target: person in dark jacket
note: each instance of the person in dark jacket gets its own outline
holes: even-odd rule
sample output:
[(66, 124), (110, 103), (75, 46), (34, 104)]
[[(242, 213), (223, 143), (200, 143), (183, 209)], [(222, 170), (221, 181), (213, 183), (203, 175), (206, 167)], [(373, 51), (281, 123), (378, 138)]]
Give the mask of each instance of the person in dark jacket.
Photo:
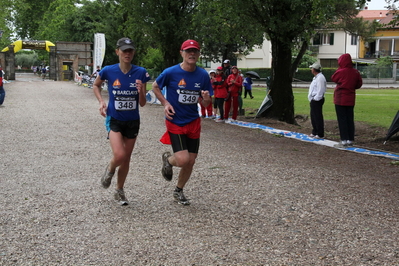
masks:
[(0, 105), (2, 105), (4, 101), (5, 97), (5, 91), (3, 87), (3, 71), (0, 65)]
[(331, 80), (337, 84), (334, 90), (334, 101), (340, 134), (341, 143), (334, 145), (338, 148), (344, 148), (353, 145), (355, 132), (354, 117), (354, 111), (356, 91), (358, 89), (363, 85), (361, 76), (358, 70), (353, 68), (352, 59), (350, 54), (344, 54), (339, 57), (338, 61), (339, 69), (332, 75)]

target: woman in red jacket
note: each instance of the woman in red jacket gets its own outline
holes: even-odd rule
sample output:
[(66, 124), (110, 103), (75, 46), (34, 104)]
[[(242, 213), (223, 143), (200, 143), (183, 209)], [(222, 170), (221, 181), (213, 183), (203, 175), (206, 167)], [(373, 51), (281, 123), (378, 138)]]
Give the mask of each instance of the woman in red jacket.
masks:
[(214, 90), (215, 103), (217, 107), (219, 110), (220, 117), (214, 121), (217, 122), (224, 122), (224, 104), (228, 94), (226, 87), (226, 85), (223, 72), (223, 69), (220, 65), (217, 69), (217, 71), (216, 75), (212, 81), (212, 83)]
[(243, 79), (242, 78), (238, 71), (238, 68), (234, 65), (231, 70), (232, 74), (229, 75), (226, 81), (227, 83), (229, 95), (229, 99), (227, 99), (225, 106), (225, 111), (226, 111), (224, 116), (225, 120), (227, 120), (229, 116), (229, 111), (231, 107), (231, 102), (233, 105), (233, 113), (232, 118), (234, 122), (237, 118), (238, 112), (238, 100), (239, 92), (242, 88)]
[(362, 85), (362, 79), (358, 70), (353, 68), (352, 59), (350, 54), (344, 54), (339, 57), (338, 61), (339, 69), (332, 75), (331, 80), (337, 84), (334, 90), (334, 101), (340, 134), (341, 142), (335, 146), (338, 148), (342, 148), (354, 145), (353, 144), (355, 132), (354, 119), (354, 110), (356, 93), (356, 89), (359, 89)]

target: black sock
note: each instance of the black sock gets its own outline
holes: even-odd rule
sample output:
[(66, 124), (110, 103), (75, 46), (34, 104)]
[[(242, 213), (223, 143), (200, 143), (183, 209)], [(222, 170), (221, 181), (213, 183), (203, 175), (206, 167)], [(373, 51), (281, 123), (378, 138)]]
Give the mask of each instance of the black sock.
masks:
[(175, 191), (176, 192), (181, 192), (183, 189), (176, 186)]

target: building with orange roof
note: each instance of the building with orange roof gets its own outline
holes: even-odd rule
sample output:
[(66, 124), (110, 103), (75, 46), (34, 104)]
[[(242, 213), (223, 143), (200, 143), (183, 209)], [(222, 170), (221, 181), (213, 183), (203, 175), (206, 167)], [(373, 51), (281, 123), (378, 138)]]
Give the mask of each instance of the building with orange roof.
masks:
[(379, 22), (381, 26), (375, 34), (375, 40), (371, 42), (367, 42), (361, 41), (359, 45), (359, 58), (370, 59), (376, 59), (382, 57), (388, 56), (392, 57), (394, 61), (399, 61), (399, 26), (388, 26), (391, 21), (397, 17), (397, 11), (381, 10), (362, 10), (358, 15), (358, 17), (362, 17), (367, 20), (375, 20)]

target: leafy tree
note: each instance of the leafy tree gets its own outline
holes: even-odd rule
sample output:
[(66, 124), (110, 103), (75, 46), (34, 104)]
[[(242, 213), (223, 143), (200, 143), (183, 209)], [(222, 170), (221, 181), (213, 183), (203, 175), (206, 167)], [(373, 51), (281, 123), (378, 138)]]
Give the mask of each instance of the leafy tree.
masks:
[(23, 51), (19, 51), (15, 56), (16, 65), (18, 65), (24, 68), (26, 68), (30, 69), (30, 67), (35, 65), (39, 65), (41, 64), (41, 60), (39, 60), (38, 54), (34, 51), (25, 51), (21, 50)]
[(11, 25), (12, 17), (12, 1), (10, 0), (2, 0), (1, 5), (2, 10), (0, 13), (0, 31), (2, 31), (2, 37), (0, 37), (0, 51), (11, 43), (12, 43), (12, 23)]
[[(299, 65), (298, 63), (298, 68), (307, 68), (313, 64), (313, 63), (317, 62), (317, 58), (313, 56), (311, 51), (307, 50), (301, 59)], [(294, 61), (297, 57), (299, 52), (298, 49), (294, 49), (293, 51), (292, 60), (292, 64)]]
[(94, 34), (97, 33), (104, 33), (106, 40), (106, 51), (104, 61), (104, 66), (118, 62), (118, 58), (115, 54), (115, 49), (117, 40), (125, 35), (122, 25), (125, 23), (126, 17), (123, 15), (125, 11), (117, 1), (97, 0), (99, 1), (83, 0), (79, 1), (78, 12), (72, 16), (69, 20), (71, 27), (71, 35), (73, 35), (73, 41), (84, 42), (93, 42)]
[(55, 0), (43, 0), (39, 1), (35, 0), (13, 0), (12, 2), (13, 16), (10, 18), (12, 23), (15, 28), (15, 32), (18, 37), (24, 39), (37, 39), (37, 32), (42, 23), (42, 18), (45, 13), (50, 5)]
[(198, 2), (198, 12), (194, 13), (193, 24), (197, 38), (202, 42), (201, 56), (208, 61), (220, 62), (227, 58), (230, 59), (236, 59), (238, 55), (248, 55), (253, 49), (254, 45), (262, 45), (264, 38), (264, 33), (260, 24), (249, 24), (246, 20), (241, 18), (239, 9), (235, 5), (231, 5), (223, 0), (203, 0)]
[[(334, 23), (346, 17), (354, 17), (359, 11), (355, 8), (360, 4), (364, 4), (366, 0), (254, 0), (248, 0), (244, 2), (237, 0), (229, 3), (237, 7), (250, 25), (255, 24), (260, 24), (271, 43), (272, 47), (272, 71), (271, 90), (270, 95), (272, 96), (274, 104), (265, 115), (290, 123), (295, 123), (294, 114), (294, 98), (292, 90), (292, 83), (293, 75), (303, 55), (307, 49), (309, 41), (315, 30), (322, 28), (326, 25)], [(300, 48), (297, 58), (292, 62), (292, 51), (295, 46)]]
[(45, 40), (58, 41), (64, 41), (71, 40), (71, 36), (72, 37), (70, 28), (69, 18), (74, 17), (74, 14), (78, 13), (78, 8), (74, 5), (76, 1), (72, 0), (55, 0), (50, 4), (48, 8), (44, 13), (42, 21), (36, 34), (36, 36), (40, 35), (41, 38)]
[(160, 50), (158, 49), (152, 48), (148, 48), (146, 55), (142, 60), (140, 64), (142, 66), (148, 69), (153, 69), (154, 71), (158, 71), (158, 72), (163, 70), (162, 67), (163, 67), (162, 60), (162, 54)]
[(197, 7), (197, 1), (193, 0), (183, 0), (179, 1), (171, 0), (147, 0), (143, 1), (133, 0), (121, 0), (120, 3), (127, 13), (123, 14), (127, 17), (124, 27), (139, 44), (145, 44), (151, 47), (160, 49), (163, 59), (163, 68), (176, 64), (181, 61), (179, 51), (181, 43), (187, 39), (192, 38), (196, 38), (195, 30), (193, 30), (191, 22)]

